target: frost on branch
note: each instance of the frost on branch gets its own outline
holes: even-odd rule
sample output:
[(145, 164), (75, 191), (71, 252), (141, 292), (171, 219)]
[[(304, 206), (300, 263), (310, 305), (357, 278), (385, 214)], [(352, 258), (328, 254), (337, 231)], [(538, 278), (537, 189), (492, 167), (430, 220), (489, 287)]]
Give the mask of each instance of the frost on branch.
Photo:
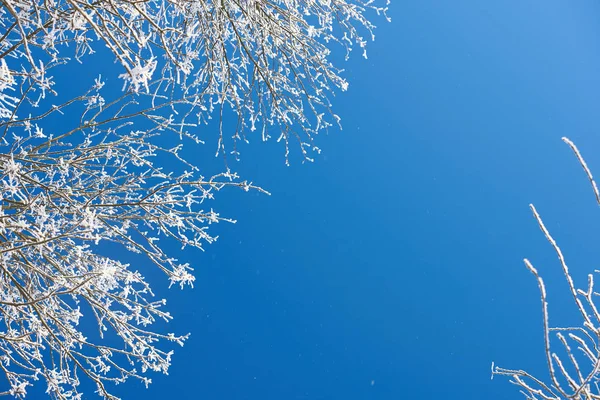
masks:
[(143, 66), (139, 59), (136, 63), (136, 65), (128, 72), (119, 76), (125, 80), (125, 84), (123, 87), (123, 91), (127, 86), (128, 83), (130, 85), (132, 90), (137, 93), (142, 89), (149, 91), (149, 83), (151, 82), (152, 76), (156, 68), (157, 62), (153, 59), (148, 60)]
[[(595, 288), (595, 278), (600, 271), (596, 270), (588, 276), (587, 285), (582, 288), (576, 286), (562, 251), (545, 225), (535, 206), (529, 205), (542, 232), (556, 253), (572, 299), (576, 307), (580, 321), (579, 325), (563, 327), (551, 327), (549, 321), (548, 304), (545, 284), (539, 272), (528, 259), (524, 260), (526, 267), (536, 278), (541, 298), (545, 353), (549, 376), (549, 381), (544, 381), (523, 370), (511, 370), (492, 365), (492, 375), (504, 375), (512, 378), (511, 383), (519, 387), (522, 394), (528, 399), (558, 400), (567, 399), (587, 400), (600, 399), (600, 312), (596, 304), (599, 294)], [(591, 185), (598, 204), (600, 205), (600, 193), (590, 170), (574, 143), (567, 138), (562, 139), (571, 148), (584, 170)]]
[[(385, 15), (387, 8), (375, 6), (371, 0), (229, 0), (215, 1), (183, 0), (139, 1), (114, 0), (102, 1), (35, 0), (31, 1), (7, 0), (0, 16), (0, 26), (9, 31), (0, 45), (0, 57), (9, 54), (16, 59), (9, 60), (13, 70), (23, 71), (22, 77), (39, 89), (50, 90), (40, 75), (40, 59), (46, 60), (46, 67), (68, 61), (67, 56), (85, 62), (85, 55), (94, 52), (95, 47), (107, 47), (124, 71), (120, 76), (128, 89), (136, 92), (143, 91), (191, 105), (195, 110), (187, 115), (203, 122), (216, 116), (220, 121), (218, 152), (226, 153), (227, 132), (231, 132), (233, 148), (228, 150), (237, 156), (236, 142), (246, 139), (247, 131), (259, 130), (263, 140), (267, 140), (272, 130), (277, 131), (277, 140), (283, 141), (288, 150), (290, 139), (297, 141), (304, 158), (310, 160), (309, 150), (315, 150), (313, 136), (340, 120), (332, 111), (329, 99), (336, 89), (346, 90), (349, 84), (342, 76), (342, 70), (331, 63), (331, 52), (336, 49), (349, 55), (354, 46), (358, 46), (365, 57), (367, 39), (374, 39), (374, 26), (365, 16), (368, 12)], [(238, 117), (229, 125), (223, 121), (223, 112), (230, 108)]]
[[(0, 121), (1, 142), (0, 147), (0, 369), (10, 387), (2, 394), (25, 398), (28, 386), (39, 380), (45, 381), (50, 396), (59, 399), (82, 399), (78, 388), (81, 380), (92, 380), (102, 398), (111, 398), (110, 385), (134, 378), (150, 384), (149, 372), (167, 372), (171, 361), (173, 345), (182, 345), (188, 336), (161, 332), (155, 327), (158, 320), (169, 321), (172, 317), (164, 310), (165, 300), (156, 299), (144, 276), (158, 270), (165, 274), (166, 282), (182, 288), (194, 284), (193, 269), (165, 252), (164, 245), (171, 243), (199, 249), (216, 239), (208, 231), (209, 225), (227, 220), (206, 206), (219, 190), (229, 186), (260, 190), (229, 172), (207, 177), (180, 156), (181, 143), (173, 149), (158, 146), (155, 139), (166, 126), (158, 115), (146, 114), (156, 125), (145, 131), (133, 130), (139, 115), (127, 96), (120, 102), (105, 103), (99, 91), (102, 85), (99, 79), (93, 89), (76, 99), (29, 117)], [(78, 108), (84, 110), (79, 119), (85, 122), (73, 129), (58, 130), (63, 124), (56, 124), (54, 132), (44, 132), (38, 124), (39, 115), (67, 115), (70, 119)], [(98, 245), (105, 244), (138, 254), (134, 266), (101, 251)], [(155, 164), (157, 157), (170, 157), (170, 170)], [(89, 331), (95, 324), (99, 333)]]
[(0, 60), (0, 119), (6, 119), (11, 117), (13, 110), (18, 99), (15, 97), (8, 94), (12, 90), (15, 83), (14, 79), (4, 59)]
[[(3, 394), (23, 397), (33, 380), (42, 379), (52, 397), (63, 399), (81, 398), (79, 379), (93, 380), (101, 397), (111, 398), (107, 384), (135, 378), (149, 384), (148, 371), (166, 372), (172, 357), (164, 342), (182, 344), (187, 336), (157, 333), (155, 322), (170, 319), (162, 300), (156, 300), (144, 276), (152, 265), (164, 272), (170, 285), (182, 287), (193, 284), (192, 268), (163, 251), (165, 243), (176, 241), (180, 246), (200, 248), (216, 239), (208, 233), (209, 225), (226, 219), (205, 206), (222, 187), (234, 186), (247, 191), (260, 189), (229, 171), (203, 176), (199, 167), (184, 158), (181, 143), (201, 143), (199, 128), (213, 119), (219, 120), (217, 154), (238, 156), (237, 144), (258, 130), (263, 141), (275, 131), (277, 139), (285, 144), (287, 158), (292, 140), (306, 161), (318, 150), (313, 136), (340, 121), (331, 108), (330, 98), (336, 90), (348, 89), (341, 70), (330, 62), (336, 48), (347, 54), (357, 45), (366, 57), (366, 39), (373, 39), (374, 25), (364, 16), (368, 13), (385, 14), (387, 8), (377, 7), (369, 0), (168, 0), (146, 1), (110, 0), (3, 0), (0, 8), (0, 366), (10, 385)], [(108, 98), (100, 92), (105, 82), (99, 77), (91, 91), (65, 100), (52, 75), (64, 64), (83, 63), (82, 68), (95, 68), (88, 55), (106, 48), (121, 70), (118, 75), (124, 82), (123, 92)], [(97, 250), (104, 242), (143, 256), (143, 264), (129, 265)], [(87, 317), (97, 324), (102, 337), (118, 337), (120, 346), (89, 339), (78, 322)], [(180, 162), (175, 170), (163, 168), (164, 156)], [(171, 148), (161, 146), (169, 133), (180, 142)]]

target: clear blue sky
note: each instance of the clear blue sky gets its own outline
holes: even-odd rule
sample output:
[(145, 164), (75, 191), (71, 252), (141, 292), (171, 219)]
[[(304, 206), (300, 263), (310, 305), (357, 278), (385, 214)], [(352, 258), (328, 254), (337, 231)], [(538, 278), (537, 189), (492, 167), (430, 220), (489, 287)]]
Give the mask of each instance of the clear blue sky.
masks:
[(154, 383), (148, 391), (133, 381), (116, 391), (125, 399), (282, 400), (448, 399), (519, 399), (522, 395), (504, 379), (489, 380), (492, 360), (505, 367), (524, 368), (545, 377), (539, 298), (535, 281), (521, 261), (528, 256), (547, 280), (552, 321), (568, 321), (573, 308), (563, 300), (566, 288), (555, 256), (527, 208), (532, 201), (561, 245), (577, 277), (598, 267), (600, 214), (584, 174), (561, 137), (567, 135), (579, 146), (592, 169), (600, 176), (600, 6), (596, 1), (512, 0), (497, 2), (466, 1), (395, 1), (390, 5), (391, 24), (380, 21), (366, 61), (357, 52), (346, 65), (350, 90), (334, 99), (344, 127), (318, 139), (323, 152), (312, 165), (296, 162), (285, 168), (281, 146), (256, 140), (242, 148), (242, 160), (232, 168), (272, 192), (272, 196), (229, 191), (213, 207), (239, 223), (215, 227), (221, 238), (204, 253), (186, 252), (179, 257), (196, 262), (197, 286), (192, 290), (166, 289), (175, 332), (193, 332), (185, 348), (176, 350), (170, 376), (153, 376)]

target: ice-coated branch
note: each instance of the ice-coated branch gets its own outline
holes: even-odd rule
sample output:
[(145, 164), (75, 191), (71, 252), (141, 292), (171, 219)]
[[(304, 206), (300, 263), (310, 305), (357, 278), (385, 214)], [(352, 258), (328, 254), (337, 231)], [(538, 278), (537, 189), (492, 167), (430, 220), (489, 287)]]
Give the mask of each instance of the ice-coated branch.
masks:
[[(581, 325), (565, 327), (551, 327), (549, 321), (549, 310), (545, 284), (538, 271), (528, 259), (524, 260), (526, 267), (536, 278), (541, 298), (545, 356), (549, 374), (550, 382), (546, 383), (526, 371), (501, 368), (492, 363), (492, 375), (504, 375), (513, 378), (510, 382), (519, 387), (527, 399), (561, 400), (566, 399), (588, 400), (600, 399), (600, 313), (595, 302), (599, 294), (594, 289), (594, 274), (589, 274), (585, 290), (577, 288), (560, 247), (549, 232), (536, 208), (530, 205), (533, 214), (541, 230), (557, 255), (572, 298), (580, 317)], [(564, 136), (563, 141), (572, 149), (589, 180), (597, 200), (600, 206), (600, 196), (591, 172), (575, 144)], [(559, 346), (558, 350), (553, 350), (552, 333), (557, 338)]]
[[(366, 58), (366, 37), (374, 39), (374, 26), (365, 15), (368, 11), (385, 15), (387, 8), (375, 6), (371, 0), (164, 0), (157, 1), (96, 0), (2, 0), (0, 11), (0, 32), (5, 31), (0, 44), (0, 59), (7, 64), (12, 76), (31, 83), (38, 96), (59, 91), (48, 72), (49, 68), (73, 59), (84, 63), (87, 55), (100, 47), (106, 47), (121, 66), (124, 90), (150, 93), (173, 100), (184, 100), (194, 110), (189, 114), (199, 122), (216, 116), (220, 121), (218, 153), (226, 154), (226, 133), (230, 131), (233, 148), (229, 151), (237, 156), (236, 141), (247, 140), (248, 131), (259, 129), (263, 140), (268, 140), (271, 130), (276, 130), (278, 139), (285, 143), (287, 156), (291, 139), (297, 140), (304, 159), (310, 160), (309, 150), (318, 150), (312, 136), (340, 120), (332, 111), (329, 99), (336, 89), (346, 90), (348, 83), (342, 76), (342, 70), (331, 63), (331, 52), (336, 48), (348, 55), (354, 46), (358, 46)], [(237, 114), (237, 120), (225, 125), (222, 118), (226, 108)]]
[[(132, 93), (110, 104), (103, 101), (100, 82), (83, 95), (25, 118), (0, 122), (0, 132), (4, 132), (0, 148), (0, 370), (11, 388), (2, 394), (25, 398), (29, 384), (41, 379), (46, 382), (48, 394), (57, 399), (78, 399), (83, 394), (78, 390), (81, 380), (88, 379), (95, 383), (98, 393), (105, 398), (115, 398), (107, 385), (134, 378), (150, 384), (149, 371), (166, 373), (171, 362), (172, 350), (169, 343), (183, 345), (188, 336), (165, 333), (155, 327), (160, 320), (167, 322), (172, 318), (164, 309), (165, 299), (157, 299), (145, 278), (152, 271), (162, 271), (171, 285), (182, 287), (194, 285), (193, 266), (171, 256), (165, 249), (170, 243), (200, 249), (217, 238), (209, 233), (209, 226), (222, 221), (235, 222), (221, 216), (209, 205), (219, 191), (227, 187), (264, 191), (230, 171), (207, 176), (180, 155), (181, 145), (170, 148), (157, 144), (165, 123), (150, 108), (141, 112), (129, 101)], [(47, 115), (64, 115), (67, 122), (77, 109), (82, 109), (79, 126), (60, 129), (61, 123), (46, 132), (40, 124)], [(118, 257), (119, 251), (138, 254), (136, 265), (124, 264)], [(143, 116), (154, 125), (144, 130), (135, 130), (133, 123)], [(98, 246), (109, 245), (112, 252), (102, 251)], [(156, 163), (159, 156), (168, 167)], [(98, 331), (89, 339), (94, 324)]]
[[(219, 191), (228, 187), (265, 192), (232, 172), (226, 158), (239, 156), (238, 142), (247, 141), (256, 129), (264, 141), (274, 136), (284, 143), (287, 163), (293, 141), (303, 160), (311, 160), (311, 152), (319, 150), (313, 137), (340, 120), (329, 101), (336, 91), (348, 89), (341, 69), (332, 63), (332, 52), (339, 51), (347, 57), (356, 45), (366, 58), (366, 38), (374, 39), (374, 26), (367, 17), (368, 13), (385, 15), (387, 8), (364, 0), (0, 0), (0, 371), (6, 378), (0, 394), (22, 398), (36, 379), (45, 382), (49, 396), (59, 399), (82, 399), (81, 381), (92, 381), (101, 397), (114, 399), (112, 385), (133, 378), (150, 384), (149, 371), (168, 372), (173, 344), (182, 345), (188, 336), (165, 332), (162, 323), (171, 320), (163, 299), (156, 299), (146, 277), (153, 271), (162, 271), (171, 286), (187, 287), (194, 283), (193, 267), (166, 251), (171, 244), (199, 249), (216, 240), (208, 227), (222, 221), (235, 222), (214, 212), (211, 202)], [(108, 89), (99, 73), (92, 88), (75, 97), (68, 97), (58, 78), (64, 65), (95, 68), (89, 57), (99, 51), (107, 63), (116, 62), (118, 87)], [(226, 162), (222, 170), (207, 172), (206, 166), (186, 157), (187, 147), (203, 143), (210, 136), (201, 131), (213, 119), (218, 121), (215, 137), (217, 152)], [(118, 257), (124, 250), (137, 254), (136, 263), (127, 264)]]

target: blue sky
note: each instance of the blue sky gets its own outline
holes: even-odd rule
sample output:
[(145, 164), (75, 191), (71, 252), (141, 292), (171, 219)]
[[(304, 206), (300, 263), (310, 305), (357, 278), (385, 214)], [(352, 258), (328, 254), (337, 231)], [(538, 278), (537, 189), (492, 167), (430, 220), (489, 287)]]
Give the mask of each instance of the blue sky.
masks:
[(272, 196), (232, 191), (223, 194), (214, 207), (239, 221), (236, 225), (218, 225), (219, 241), (204, 253), (186, 252), (179, 257), (196, 262), (196, 289), (168, 291), (173, 330), (193, 333), (185, 348), (177, 350), (169, 376), (156, 376), (149, 391), (132, 381), (115, 392), (126, 399), (144, 398), (284, 400), (435, 399), (520, 399), (518, 391), (502, 378), (490, 379), (490, 364), (526, 369), (545, 377), (539, 298), (535, 280), (521, 262), (527, 256), (544, 276), (548, 287), (551, 317), (555, 323), (572, 320), (573, 308), (565, 299), (566, 288), (553, 250), (544, 239), (527, 207), (533, 201), (563, 250), (577, 278), (597, 267), (600, 214), (583, 172), (561, 137), (568, 136), (578, 145), (593, 171), (600, 173), (600, 112), (600, 6), (596, 1), (512, 0), (498, 2), (394, 1), (390, 7), (391, 24), (378, 20), (375, 43), (369, 43), (367, 61), (357, 53), (344, 65), (351, 88), (334, 99), (344, 128), (317, 139), (323, 151), (313, 164), (284, 165), (282, 146), (256, 140), (242, 147), (242, 159), (232, 168), (270, 191)]

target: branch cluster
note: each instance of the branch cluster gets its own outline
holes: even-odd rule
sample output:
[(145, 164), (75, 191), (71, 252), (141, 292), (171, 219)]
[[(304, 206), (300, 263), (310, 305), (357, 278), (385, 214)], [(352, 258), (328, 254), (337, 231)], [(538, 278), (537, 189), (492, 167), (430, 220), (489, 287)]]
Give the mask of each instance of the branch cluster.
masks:
[[(165, 299), (156, 299), (144, 276), (152, 265), (164, 272), (170, 283), (182, 287), (193, 284), (192, 268), (167, 254), (165, 248), (170, 243), (198, 248), (217, 239), (208, 233), (209, 225), (223, 221), (234, 222), (203, 206), (223, 187), (233, 186), (248, 190), (262, 190), (229, 171), (207, 178), (179, 155), (181, 145), (166, 149), (155, 142), (169, 123), (145, 110), (141, 115), (129, 95), (107, 104), (101, 96), (102, 81), (85, 94), (34, 116), (0, 122), (4, 133), (0, 145), (0, 366), (12, 388), (2, 394), (24, 397), (31, 380), (46, 380), (48, 393), (58, 399), (79, 399), (80, 376), (85, 376), (95, 382), (99, 394), (106, 398), (113, 398), (106, 386), (107, 382), (120, 383), (132, 377), (150, 383), (146, 371), (168, 372), (172, 351), (164, 350), (163, 342), (183, 343), (188, 336), (156, 332), (149, 328), (158, 320), (168, 321), (172, 317), (163, 309)], [(78, 105), (83, 111), (76, 128), (46, 132), (38, 122), (54, 114), (69, 113), (71, 118)], [(105, 242), (141, 255), (142, 264), (138, 269), (104, 254), (97, 246)], [(143, 115), (155, 125), (147, 130), (134, 130), (132, 124)], [(97, 326), (100, 340), (88, 341), (85, 334), (93, 320)], [(178, 174), (159, 166), (180, 164), (186, 169)], [(89, 322), (80, 325), (80, 320), (85, 312)]]
[[(600, 294), (595, 287), (594, 274), (589, 274), (585, 289), (578, 288), (575, 284), (562, 251), (544, 224), (536, 208), (529, 205), (541, 230), (557, 255), (573, 301), (581, 319), (581, 324), (577, 326), (559, 327), (551, 327), (549, 321), (548, 304), (545, 284), (539, 273), (528, 259), (524, 260), (526, 267), (536, 278), (540, 294), (542, 309), (545, 356), (551, 382), (545, 382), (526, 371), (501, 368), (492, 364), (492, 375), (504, 375), (512, 378), (511, 382), (519, 387), (527, 399), (559, 400), (566, 399), (589, 400), (600, 398), (600, 313), (596, 302)], [(598, 203), (600, 206), (600, 193), (590, 170), (575, 144), (567, 138), (562, 139), (571, 148), (588, 177)], [(560, 345), (559, 353), (553, 350), (552, 340), (553, 332)], [(595, 275), (600, 272), (595, 270)]]
[[(361, 27), (373, 38), (373, 24), (363, 15), (368, 9), (384, 15), (387, 9), (372, 5), (372, 0), (216, 0), (212, 1), (186, 0), (141, 1), (121, 0), (51, 0), (37, 1), (3, 0), (4, 8), (0, 10), (0, 25), (6, 30), (0, 42), (0, 61), (7, 65), (13, 77), (19, 76), (31, 82), (41, 95), (53, 89), (53, 83), (47, 72), (47, 67), (66, 62), (71, 56), (81, 61), (86, 54), (94, 52), (95, 40), (108, 48), (123, 69), (124, 88), (137, 93), (143, 91), (185, 101), (193, 109), (187, 116), (201, 123), (217, 112), (220, 122), (220, 138), (217, 151), (225, 154), (223, 115), (226, 108), (232, 109), (238, 118), (233, 131), (233, 142), (244, 139), (246, 128), (252, 131), (260, 127), (263, 141), (269, 139), (268, 126), (279, 129), (278, 140), (285, 141), (287, 158), (290, 138), (295, 137), (305, 159), (310, 159), (308, 149), (318, 150), (313, 141), (313, 135), (331, 125), (330, 115), (339, 122), (339, 118), (331, 112), (329, 97), (336, 88), (346, 90), (348, 84), (340, 75), (341, 71), (330, 62), (330, 43), (338, 43), (349, 53), (356, 43), (366, 56), (366, 41), (360, 34)], [(69, 43), (74, 50), (67, 52), (65, 48)], [(238, 153), (235, 147), (231, 151), (236, 157)]]
[[(53, 399), (81, 399), (80, 377), (93, 381), (101, 397), (114, 398), (107, 385), (135, 378), (149, 384), (148, 370), (166, 373), (172, 358), (168, 342), (183, 344), (188, 335), (162, 334), (155, 324), (172, 318), (146, 281), (150, 264), (163, 272), (172, 286), (193, 285), (192, 267), (168, 255), (169, 242), (200, 249), (217, 238), (207, 231), (211, 224), (227, 220), (206, 205), (219, 190), (229, 186), (265, 192), (225, 167), (223, 173), (203, 175), (197, 165), (181, 156), (183, 143), (199, 144), (198, 128), (217, 116), (219, 123), (217, 155), (238, 157), (237, 143), (259, 128), (265, 141), (274, 127), (285, 146), (288, 161), (290, 139), (298, 141), (303, 160), (311, 160), (309, 151), (319, 151), (312, 137), (340, 119), (332, 112), (329, 99), (335, 90), (348, 88), (341, 71), (332, 64), (330, 45), (336, 42), (347, 55), (356, 44), (366, 57), (364, 33), (373, 38), (373, 25), (364, 15), (369, 11), (385, 15), (386, 8), (374, 6), (369, 0), (0, 0), (0, 366), (11, 387), (0, 395), (24, 397), (31, 382), (43, 378)], [(107, 92), (100, 76), (84, 94), (65, 99), (52, 74), (62, 65), (73, 61), (85, 64), (91, 54), (102, 49), (117, 62), (123, 84), (120, 94)], [(138, 254), (142, 264), (136, 268), (101, 250), (105, 243)], [(225, 133), (231, 126), (233, 148), (226, 149)], [(99, 336), (90, 338), (89, 324), (97, 326)], [(165, 136), (177, 138), (177, 145), (169, 148)], [(226, 111), (235, 117), (231, 124), (224, 121)]]

